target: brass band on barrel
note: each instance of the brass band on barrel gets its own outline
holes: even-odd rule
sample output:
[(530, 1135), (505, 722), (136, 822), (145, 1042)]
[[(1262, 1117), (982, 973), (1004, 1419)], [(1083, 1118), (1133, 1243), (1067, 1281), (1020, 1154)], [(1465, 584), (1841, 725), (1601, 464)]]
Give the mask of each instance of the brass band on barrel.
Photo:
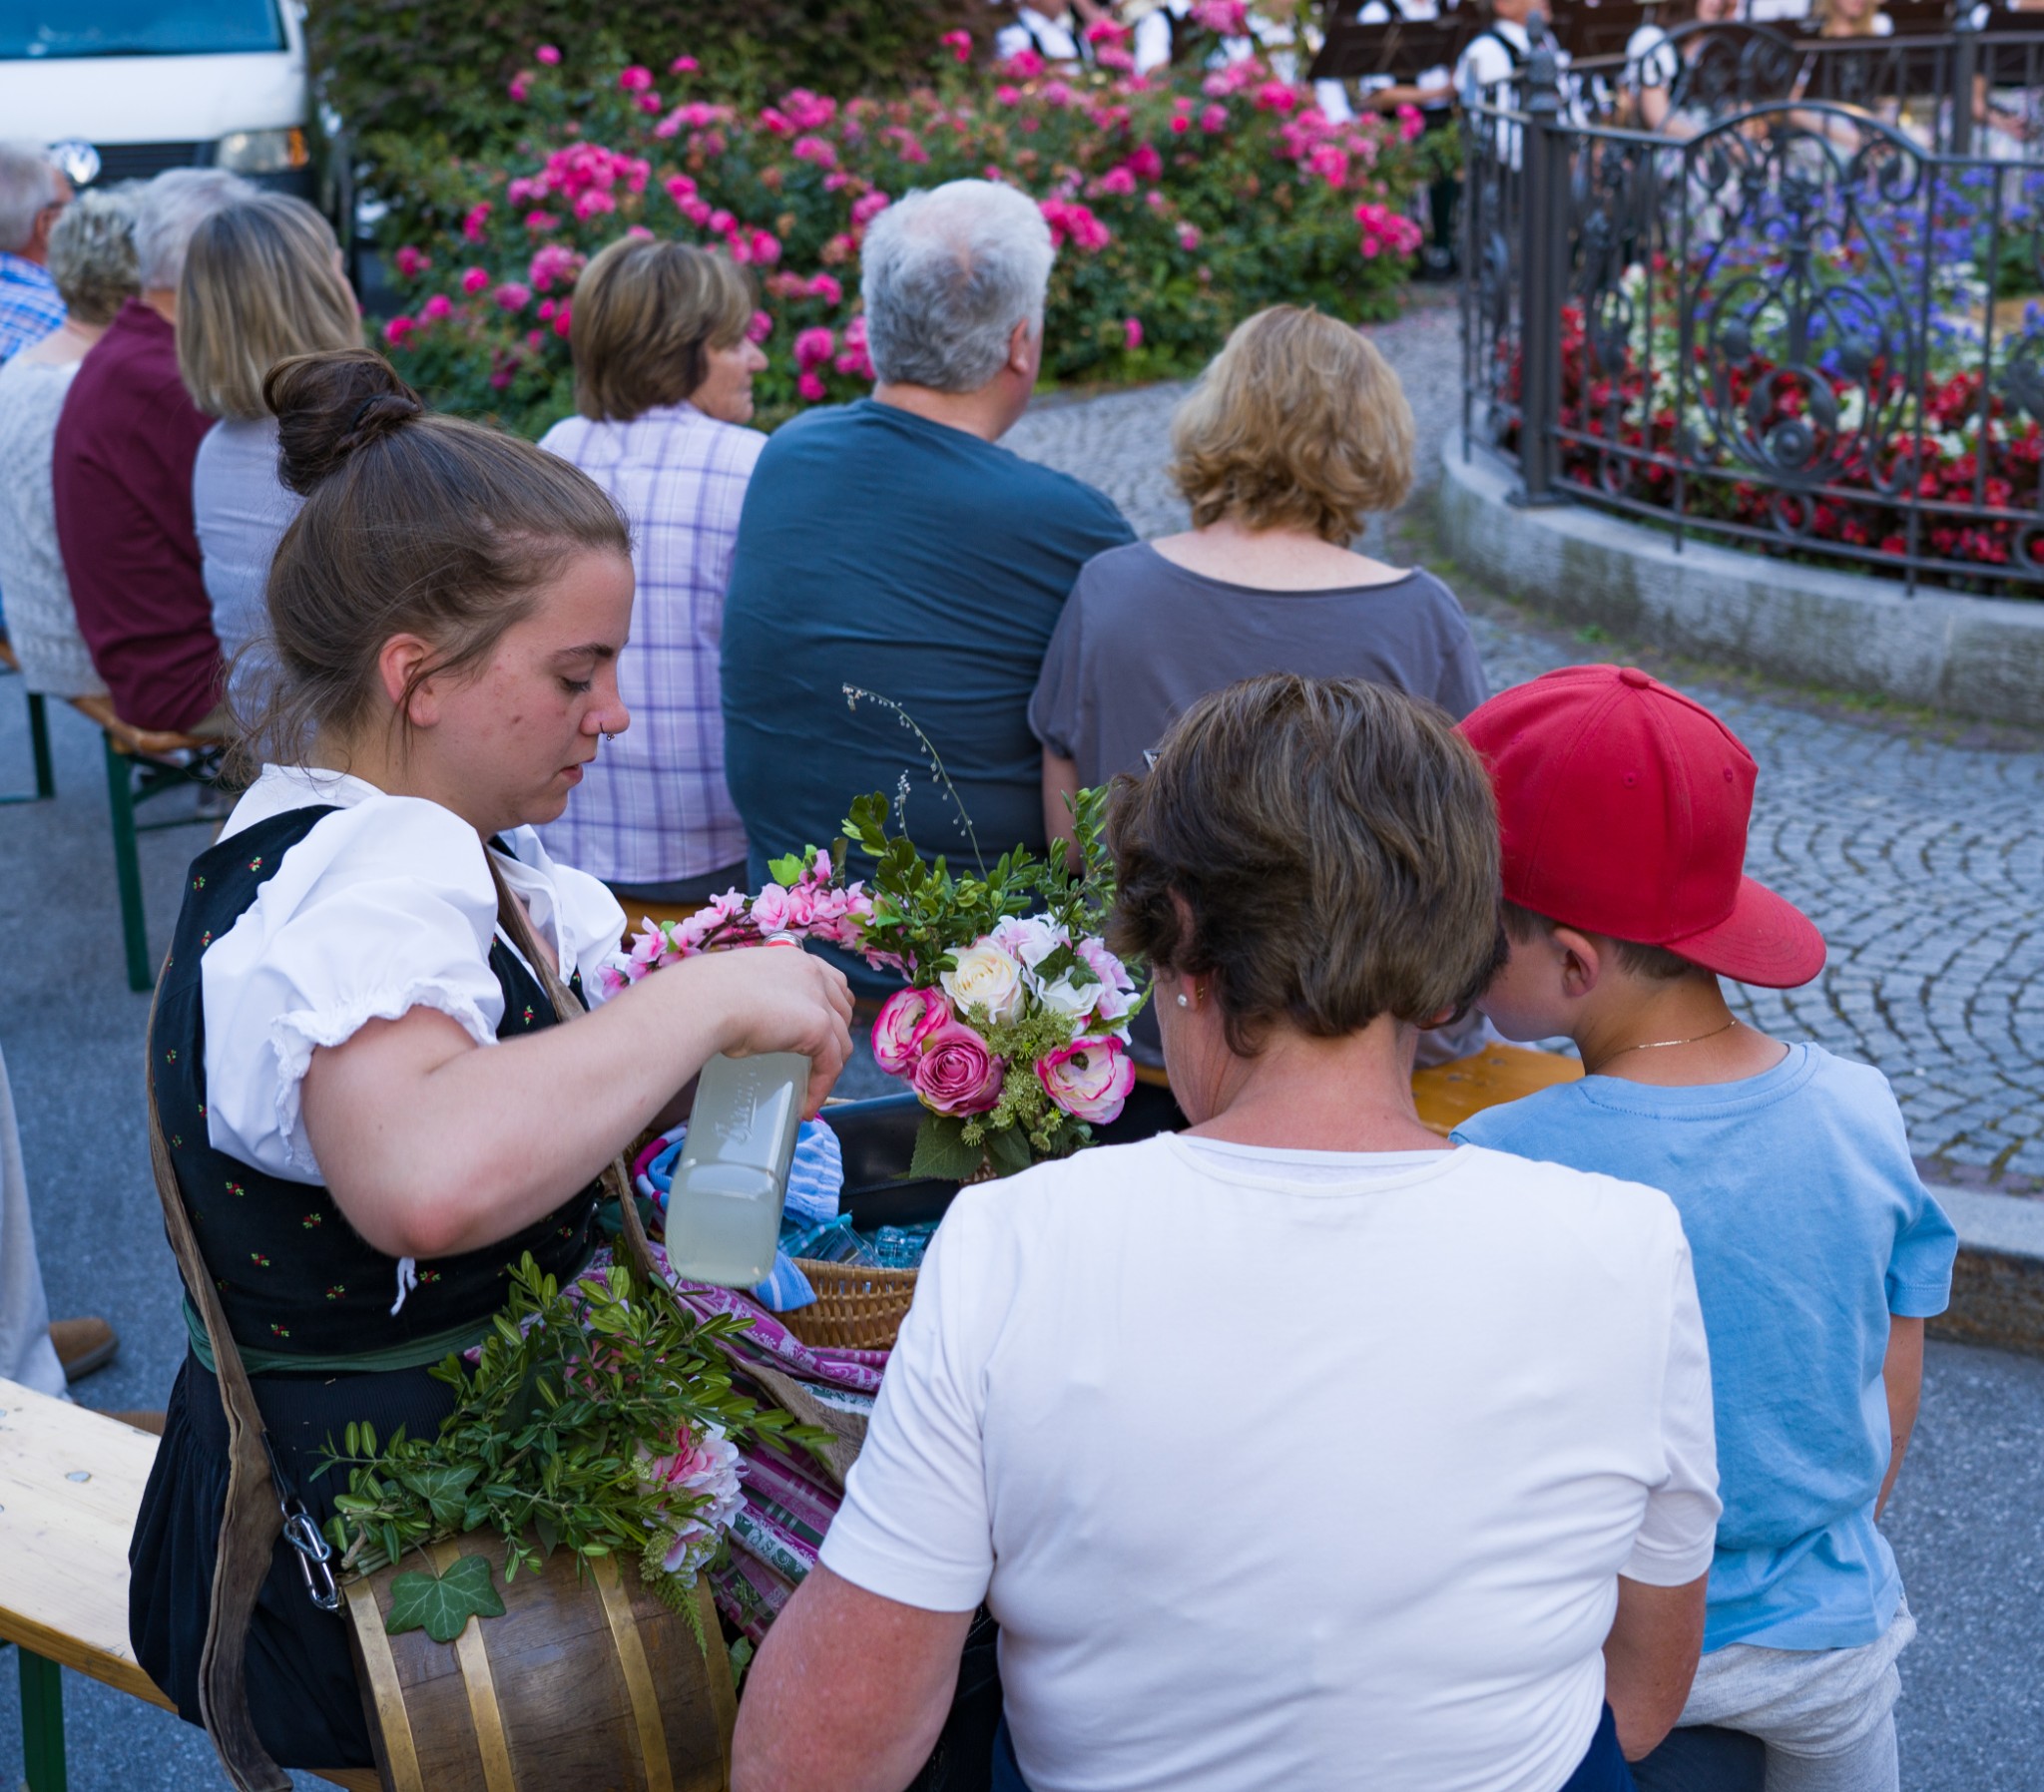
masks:
[(377, 1713), (387, 1768), (394, 1792), (425, 1792), (397, 1669), (370, 1581), (356, 1578), (344, 1586), (351, 1607), (356, 1635)]
[[(486, 1647), (481, 1634), (482, 1619), (472, 1618), (455, 1639), (455, 1648), (465, 1687), (487, 1792), (518, 1792), (507, 1737)], [(460, 1560), (460, 1553), (451, 1542), (441, 1542), (432, 1547), (432, 1557), (443, 1575)]]
[(648, 1792), (674, 1792), (673, 1776), (658, 1697), (629, 1594), (612, 1558), (602, 1556), (590, 1564), (613, 1634), (644, 1758)]

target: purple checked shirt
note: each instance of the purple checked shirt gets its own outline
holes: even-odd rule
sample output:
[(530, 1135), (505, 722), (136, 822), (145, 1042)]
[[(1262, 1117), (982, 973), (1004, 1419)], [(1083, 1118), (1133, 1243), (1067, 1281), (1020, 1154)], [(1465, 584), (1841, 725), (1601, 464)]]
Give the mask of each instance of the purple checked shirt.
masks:
[(630, 729), (603, 745), (560, 819), (538, 830), (550, 855), (610, 883), (649, 884), (696, 878), (747, 858), (747, 838), (726, 784), (720, 661), (726, 591), (742, 505), (765, 435), (716, 420), (684, 402), (651, 409), (625, 423), (571, 417), (549, 430), (540, 445), (573, 463), (613, 494), (633, 529), (636, 582), (631, 638), (618, 666), (620, 693), (632, 716)]

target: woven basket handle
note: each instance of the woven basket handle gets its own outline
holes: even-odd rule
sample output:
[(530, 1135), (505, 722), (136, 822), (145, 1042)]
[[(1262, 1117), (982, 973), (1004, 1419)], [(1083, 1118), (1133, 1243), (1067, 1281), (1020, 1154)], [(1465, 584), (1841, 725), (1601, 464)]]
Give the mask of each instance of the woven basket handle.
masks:
[[(553, 958), (541, 948), (524, 906), (510, 889), (492, 851), (486, 847), (485, 854), (497, 893), (500, 921), (511, 941), (540, 980), (553, 1005), (558, 1020), (565, 1023), (585, 1017), (587, 1011), (562, 978)], [(625, 1255), (634, 1276), (657, 1288), (680, 1310), (671, 1287), (653, 1262), (650, 1243), (643, 1224), (622, 1152), (605, 1165), (600, 1178), (605, 1190), (619, 1202)]]

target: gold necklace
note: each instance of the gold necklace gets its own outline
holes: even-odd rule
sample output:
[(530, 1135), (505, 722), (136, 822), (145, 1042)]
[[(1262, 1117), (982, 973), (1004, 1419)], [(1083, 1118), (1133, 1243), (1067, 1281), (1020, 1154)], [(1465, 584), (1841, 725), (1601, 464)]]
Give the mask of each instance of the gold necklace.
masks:
[(1713, 1038), (1741, 1025), (1740, 1020), (1735, 1016), (1725, 1024), (1702, 1035), (1668, 1041), (1644, 1042), (1618, 1049), (1610, 1053), (1594, 1068), (1586, 1067), (1586, 1075), (1601, 1075), (1605, 1067), (1617, 1057), (1634, 1051), (1677, 1047), (1697, 1043)]

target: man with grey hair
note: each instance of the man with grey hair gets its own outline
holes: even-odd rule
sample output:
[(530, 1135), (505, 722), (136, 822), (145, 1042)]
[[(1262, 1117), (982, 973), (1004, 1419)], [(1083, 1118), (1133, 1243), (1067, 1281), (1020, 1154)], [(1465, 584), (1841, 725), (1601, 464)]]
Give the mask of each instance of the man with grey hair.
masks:
[(47, 267), (49, 236), (73, 192), (68, 181), (35, 143), (0, 140), (0, 364), (63, 325), (65, 307)]
[(121, 717), (140, 727), (208, 734), (219, 730), (224, 669), (204, 583), (193, 509), (193, 471), (198, 448), (215, 421), (196, 408), (179, 375), (174, 324), (186, 248), (201, 221), (257, 191), (237, 176), (211, 169), (176, 169), (156, 177), (139, 195), (135, 235), (142, 294), (127, 300), (75, 376), (57, 427), (52, 470), (57, 533), (82, 635)]
[[(743, 510), (726, 605), (722, 649), (727, 777), (750, 840), (752, 886), (766, 882), (767, 858), (836, 837), (849, 797), (910, 782), (908, 828), (925, 849), (971, 863), (974, 835), (987, 860), (1017, 845), (1045, 850), (1039, 753), (1026, 717), (1030, 694), (1062, 606), (1085, 561), (1134, 538), (1113, 504), (1095, 489), (997, 446), (1027, 406), (1042, 362), (1044, 308), (1054, 249), (1038, 204), (1013, 187), (973, 180), (910, 194), (872, 222), (862, 247), (866, 343), (877, 381), (869, 399), (810, 411), (775, 432), (757, 464)], [(897, 703), (922, 732), (959, 800), (935, 786), (927, 756), (884, 705), (845, 697), (847, 685)], [(883, 986), (859, 964), (847, 970), (867, 992)]]

